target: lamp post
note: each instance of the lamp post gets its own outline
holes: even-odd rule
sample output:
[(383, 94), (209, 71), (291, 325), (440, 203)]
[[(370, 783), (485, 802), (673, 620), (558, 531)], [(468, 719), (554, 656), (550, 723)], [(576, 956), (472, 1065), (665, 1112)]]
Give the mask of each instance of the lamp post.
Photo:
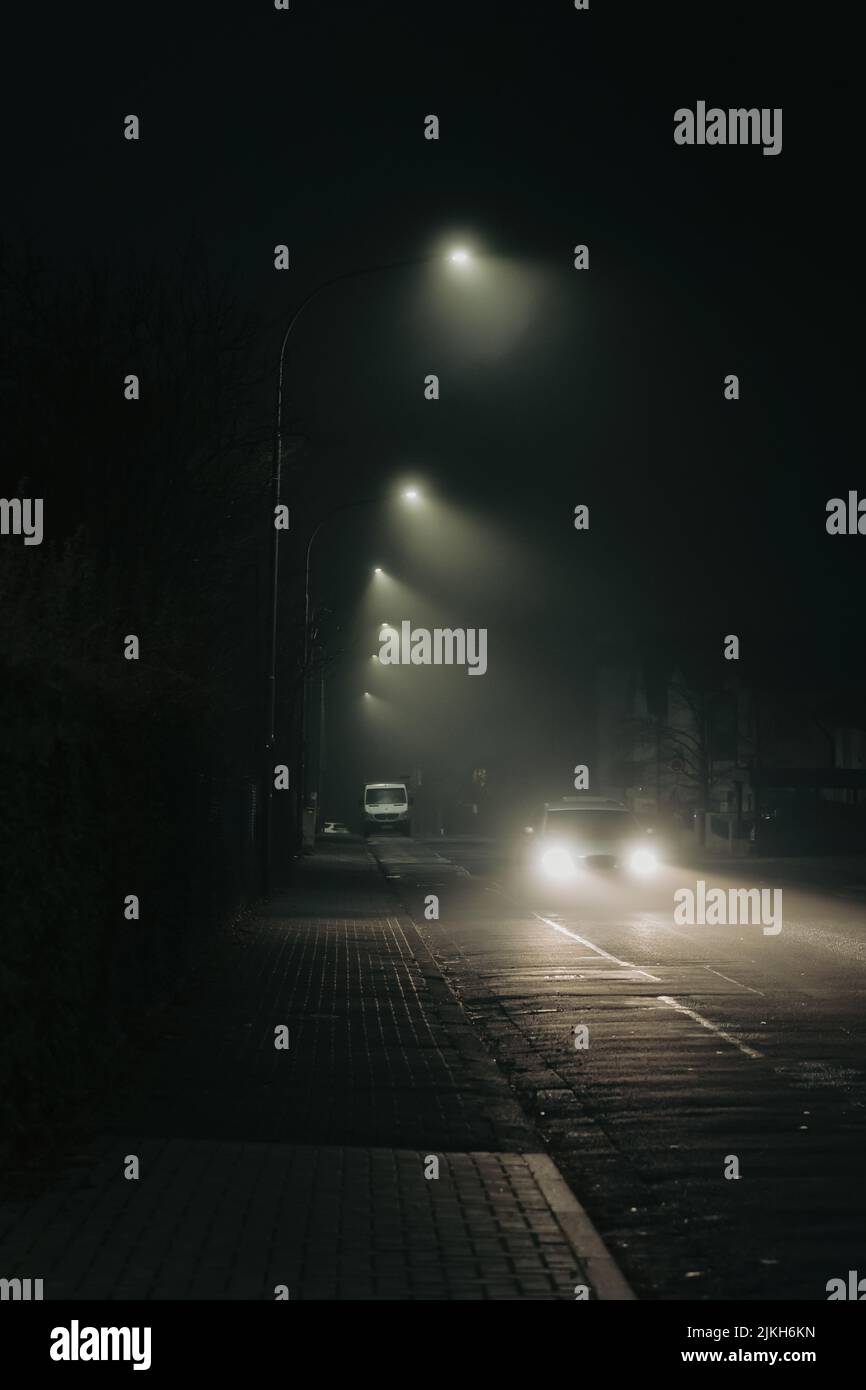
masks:
[[(262, 843), (262, 869), (263, 891), (267, 897), (271, 887), (273, 816), (273, 758), (276, 742), (276, 699), (278, 639), (279, 549), (279, 532), (276, 526), (277, 511), (282, 500), (283, 411), (286, 351), (293, 329), (306, 307), (326, 289), (346, 280), (418, 263), (431, 258), (419, 257), (378, 266), (356, 269), (331, 277), (315, 286), (300, 302), (292, 315), (284, 332), (279, 353), (271, 488), (272, 492), (272, 526), (269, 585), (270, 596), (269, 631), (269, 656), (267, 680), (264, 749), (264, 787)], [(306, 670), (308, 651), (308, 608), (305, 609), (304, 646), (304, 666), (302, 674), (302, 722), (304, 717)], [(309, 573), (309, 545), (307, 555), (307, 581)], [(306, 599), (308, 603), (308, 582), (305, 586)]]
[[(293, 329), (306, 307), (326, 289), (347, 280), (417, 265), (437, 260), (438, 256), (426, 255), (350, 270), (322, 281), (301, 300), (290, 319), (282, 339), (279, 353), (272, 480), (272, 532), (270, 558), (270, 603), (269, 626), (270, 631), (264, 748), (264, 819), (262, 839), (263, 867), (263, 890), (266, 896), (271, 888), (273, 808), (273, 758), (276, 741), (276, 682), (278, 639), (279, 533), (276, 527), (277, 510), (281, 504), (284, 384), (286, 351)], [(307, 545), (305, 576), (304, 666), (302, 674), (301, 723), (301, 785), (299, 793), (303, 798), (303, 779), (307, 664), (309, 653), (309, 571), (310, 549), (318, 527)], [(461, 266), (471, 260), (470, 252), (460, 249), (450, 252), (449, 260)]]
[[(303, 662), (301, 694), (299, 769), (298, 786), (298, 808), (299, 846), (303, 841), (303, 816), (306, 799), (307, 734), (307, 684), (311, 653), (311, 559), (314, 542), (324, 525), (334, 517), (346, 511), (368, 506), (376, 506), (388, 500), (387, 496), (357, 499), (338, 505), (321, 518), (309, 536), (305, 552), (304, 593)], [(403, 490), (400, 497), (413, 503), (419, 501), (421, 496), (417, 488)], [(376, 567), (374, 573), (382, 574), (381, 567)]]
[(328, 512), (315, 526), (309, 537), (305, 551), (304, 595), (303, 658), (301, 685), (299, 768), (297, 795), (298, 799), (298, 814), (297, 818), (299, 847), (303, 847), (303, 818), (306, 800), (307, 687), (311, 650), (311, 558), (313, 543), (324, 525), (333, 517), (345, 511), (375, 504), (381, 499), (375, 498), (365, 498), (342, 504)]

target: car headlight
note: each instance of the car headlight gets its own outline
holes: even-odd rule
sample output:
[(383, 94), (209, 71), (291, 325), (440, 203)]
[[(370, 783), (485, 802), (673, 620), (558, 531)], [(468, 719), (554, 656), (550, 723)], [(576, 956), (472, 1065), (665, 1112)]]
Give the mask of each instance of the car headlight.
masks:
[(629, 866), (632, 871), (639, 874), (648, 874), (654, 872), (657, 867), (657, 859), (654, 853), (644, 848), (641, 848), (633, 853), (629, 860)]
[(542, 854), (540, 862), (542, 868), (546, 875), (552, 878), (561, 879), (572, 876), (575, 868), (571, 855), (562, 847), (553, 847), (548, 849)]

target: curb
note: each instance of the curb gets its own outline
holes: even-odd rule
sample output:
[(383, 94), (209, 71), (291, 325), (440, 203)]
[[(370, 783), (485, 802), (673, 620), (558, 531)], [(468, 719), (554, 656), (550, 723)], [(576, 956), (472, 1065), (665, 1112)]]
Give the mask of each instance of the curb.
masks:
[[(551, 1157), (544, 1153), (528, 1153), (523, 1155), (528, 1166), (577, 1260), (586, 1271), (590, 1286), (598, 1301), (637, 1301), (637, 1296), (627, 1281), (584, 1208), (579, 1202)], [(473, 1026), (465, 1016), (463, 1006), (396, 890), (389, 886), (392, 897), (397, 898), (401, 910), (394, 915), (405, 931), (408, 925), (419, 952), (427, 981), (434, 979), (460, 1009), (468, 1028), (475, 1032)], [(375, 866), (383, 883), (389, 884), (380, 861), (367, 848), (367, 854)], [(531, 1117), (527, 1116), (527, 1122), (535, 1129)]]
[(593, 1290), (600, 1301), (636, 1301), (637, 1297), (584, 1209), (578, 1201), (551, 1158), (545, 1154), (526, 1155), (527, 1163), (579, 1262), (586, 1270)]

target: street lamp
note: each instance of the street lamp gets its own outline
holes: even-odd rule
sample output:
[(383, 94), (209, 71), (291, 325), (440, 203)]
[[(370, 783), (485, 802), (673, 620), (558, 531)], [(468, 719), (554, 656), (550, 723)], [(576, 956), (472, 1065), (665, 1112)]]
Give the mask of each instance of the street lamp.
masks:
[[(270, 561), (270, 648), (266, 703), (266, 721), (264, 745), (264, 821), (262, 837), (264, 894), (269, 893), (271, 874), (273, 806), (273, 756), (276, 739), (276, 682), (278, 635), (279, 533), (275, 523), (281, 502), (283, 435), (283, 405), (286, 350), (294, 327), (307, 305), (326, 289), (347, 280), (439, 260), (439, 255), (427, 255), (347, 271), (319, 283), (301, 300), (290, 319), (282, 339), (278, 363), (272, 483), (272, 539)], [(310, 549), (317, 527), (307, 545), (305, 585), (304, 660), (301, 688), (301, 734), (299, 794), (299, 835), (303, 835), (304, 779), (304, 745), (306, 721), (306, 678), (309, 653), (309, 569)], [(449, 259), (459, 264), (469, 257), (459, 249), (452, 252)]]
[[(305, 803), (306, 781), (307, 678), (311, 652), (311, 559), (313, 543), (326, 522), (342, 512), (366, 506), (374, 506), (388, 499), (382, 497), (357, 499), (337, 506), (320, 519), (309, 536), (305, 557), (303, 659), (300, 708), (300, 746), (298, 792), (300, 811), (299, 823), (301, 839), (303, 835), (303, 815)], [(382, 623), (381, 628), (393, 630), (388, 623)]]

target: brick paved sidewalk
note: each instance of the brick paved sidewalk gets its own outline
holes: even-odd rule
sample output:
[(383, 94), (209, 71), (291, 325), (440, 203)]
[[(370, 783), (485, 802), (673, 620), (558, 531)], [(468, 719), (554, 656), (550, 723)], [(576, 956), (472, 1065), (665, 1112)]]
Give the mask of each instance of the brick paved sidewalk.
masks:
[[(161, 1021), (159, 1033), (135, 1061), (128, 1084), (103, 1132), (61, 1181), (36, 1201), (0, 1203), (0, 1278), (43, 1278), (46, 1298), (274, 1298), (277, 1284), (299, 1299), (575, 1298), (575, 1285), (590, 1285), (592, 1297), (629, 1297), (629, 1292), (429, 954), (361, 845), (329, 848), (299, 865), (296, 886), (263, 915), (233, 924)], [(130, 1154), (141, 1164), (137, 1181), (123, 1177)], [(289, 1029), (289, 1049), (274, 1047), (275, 1028)]]

